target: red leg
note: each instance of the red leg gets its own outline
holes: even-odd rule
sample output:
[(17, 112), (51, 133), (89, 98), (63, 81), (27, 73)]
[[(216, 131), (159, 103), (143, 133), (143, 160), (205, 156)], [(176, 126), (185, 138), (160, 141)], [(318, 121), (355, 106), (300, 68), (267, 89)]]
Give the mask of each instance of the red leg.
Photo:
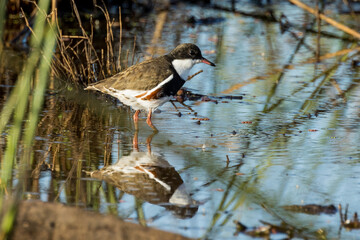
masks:
[(133, 139), (133, 149), (137, 151), (139, 150), (138, 147), (138, 131), (135, 131), (135, 133)]
[(158, 131), (156, 127), (153, 125), (151, 120), (152, 114), (152, 110), (150, 109), (148, 114), (146, 122), (154, 131)]
[(135, 114), (133, 116), (134, 123), (135, 125), (135, 129), (138, 129), (138, 122), (140, 110), (136, 110)]
[(136, 110), (135, 114), (133, 116), (134, 123), (137, 123), (138, 122), (140, 110)]
[(152, 135), (151, 135), (148, 137), (146, 143), (147, 141), (147, 145), (148, 153), (151, 153), (151, 142), (154, 135), (153, 133)]

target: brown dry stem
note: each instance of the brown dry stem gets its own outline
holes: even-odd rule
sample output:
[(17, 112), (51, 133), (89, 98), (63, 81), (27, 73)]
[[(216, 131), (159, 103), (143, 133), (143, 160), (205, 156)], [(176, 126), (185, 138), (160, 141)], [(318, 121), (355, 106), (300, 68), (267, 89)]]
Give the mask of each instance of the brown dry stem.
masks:
[(323, 14), (318, 14), (318, 12), (314, 9), (298, 0), (287, 0), (290, 2), (301, 8), (314, 15), (319, 17), (320, 19), (325, 21), (336, 28), (355, 37), (356, 38), (360, 39), (360, 33), (359, 33), (352, 29), (338, 22), (331, 18), (326, 16)]

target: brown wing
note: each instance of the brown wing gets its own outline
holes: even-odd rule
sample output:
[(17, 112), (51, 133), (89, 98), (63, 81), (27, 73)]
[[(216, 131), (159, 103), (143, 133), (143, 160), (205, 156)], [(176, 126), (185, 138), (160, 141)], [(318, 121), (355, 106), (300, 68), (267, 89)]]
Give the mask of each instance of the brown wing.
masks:
[(134, 65), (127, 69), (109, 78), (103, 80), (97, 83), (93, 84), (88, 87), (90, 89), (94, 89), (102, 90), (105, 88), (114, 88), (118, 90), (123, 90), (127, 89), (136, 90), (149, 90), (155, 87), (172, 74), (171, 68), (171, 64), (162, 56), (157, 58), (151, 59), (138, 64)]

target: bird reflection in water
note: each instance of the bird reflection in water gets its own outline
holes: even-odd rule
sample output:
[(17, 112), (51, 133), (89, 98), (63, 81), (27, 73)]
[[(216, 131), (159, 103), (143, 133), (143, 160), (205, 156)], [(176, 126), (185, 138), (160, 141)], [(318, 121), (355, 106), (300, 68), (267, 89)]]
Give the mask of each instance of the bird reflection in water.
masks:
[(194, 216), (198, 209), (198, 204), (190, 196), (186, 190), (184, 183), (181, 177), (174, 167), (170, 165), (168, 161), (162, 156), (151, 151), (151, 142), (152, 138), (155, 134), (150, 135), (147, 139), (147, 152), (140, 151), (138, 145), (138, 135), (136, 131), (133, 140), (133, 150), (130, 155), (121, 157), (115, 164), (108, 166), (90, 173), (91, 177), (103, 180), (125, 192), (150, 203), (162, 206), (174, 213), (174, 215), (180, 218), (190, 218)]

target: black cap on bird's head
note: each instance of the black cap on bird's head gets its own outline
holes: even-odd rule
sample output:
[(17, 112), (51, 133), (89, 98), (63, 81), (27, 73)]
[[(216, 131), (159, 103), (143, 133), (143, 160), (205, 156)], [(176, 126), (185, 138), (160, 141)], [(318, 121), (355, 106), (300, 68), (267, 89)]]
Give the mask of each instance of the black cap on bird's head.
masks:
[(189, 59), (198, 60), (199, 64), (201, 62), (207, 64), (211, 66), (216, 66), (216, 65), (202, 56), (201, 51), (195, 44), (189, 43), (179, 44), (174, 50), (173, 49), (170, 53), (171, 56), (175, 59)]

